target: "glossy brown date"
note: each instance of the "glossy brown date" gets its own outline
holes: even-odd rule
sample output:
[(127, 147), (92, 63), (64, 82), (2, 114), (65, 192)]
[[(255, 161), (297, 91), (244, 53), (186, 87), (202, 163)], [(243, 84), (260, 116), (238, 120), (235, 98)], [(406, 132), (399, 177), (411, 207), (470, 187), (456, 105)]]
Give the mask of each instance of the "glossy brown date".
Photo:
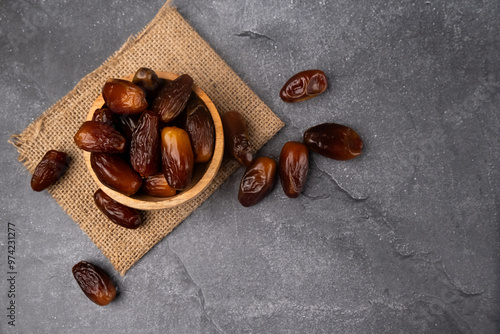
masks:
[(135, 229), (139, 227), (141, 223), (141, 218), (137, 210), (126, 206), (114, 200), (100, 189), (98, 189), (94, 195), (94, 200), (96, 205), (103, 214), (104, 214), (114, 223), (125, 228), (131, 229)]
[(162, 171), (169, 185), (177, 190), (181, 190), (187, 187), (191, 181), (194, 165), (194, 158), (188, 133), (184, 130), (176, 127), (164, 127), (161, 132), (162, 160)]
[(91, 165), (96, 175), (101, 182), (108, 187), (121, 193), (128, 196), (132, 195), (138, 191), (142, 184), (142, 180), (139, 174), (135, 172), (125, 159), (116, 154), (98, 153), (91, 153)]
[(195, 163), (201, 163), (209, 161), (213, 154), (215, 142), (215, 129), (213, 121), (209, 111), (201, 101), (197, 99), (190, 101), (187, 107), (187, 116), (185, 124), (185, 129), (188, 133), (191, 141), (195, 158)]
[(141, 188), (141, 192), (147, 195), (157, 197), (170, 197), (176, 195), (176, 190), (169, 185), (163, 173), (157, 173), (150, 176), (144, 180)]
[(45, 189), (54, 183), (63, 175), (66, 170), (68, 166), (68, 158), (66, 153), (54, 150), (49, 150), (38, 164), (35, 169), (34, 173), (31, 179), (31, 186), (33, 190), (39, 192)]
[(337, 160), (350, 160), (362, 154), (363, 142), (359, 135), (352, 129), (346, 126), (334, 123), (324, 123), (310, 128), (304, 133), (303, 140), (304, 143), (309, 149), (326, 157)]
[(185, 74), (180, 76), (175, 81), (168, 82), (163, 85), (153, 103), (152, 110), (160, 115), (162, 122), (166, 123), (171, 121), (179, 115), (185, 107), (192, 91), (193, 80), (189, 75)]
[(244, 206), (247, 207), (255, 205), (271, 192), (275, 184), (277, 165), (275, 160), (267, 157), (259, 157), (247, 168), (242, 178), (239, 189), (238, 198), (239, 202)]
[(142, 115), (140, 120), (137, 126), (133, 132), (130, 150), (130, 159), (133, 169), (145, 178), (157, 172), (160, 166), (160, 135), (159, 131), (160, 119), (158, 115), (151, 111), (145, 111)]
[(155, 91), (158, 87), (160, 83), (160, 81), (157, 75), (153, 70), (148, 68), (142, 67), (136, 72), (132, 81), (134, 84), (142, 88), (147, 91)]
[(122, 153), (125, 151), (126, 143), (126, 138), (111, 126), (101, 122), (95, 121), (85, 121), (75, 135), (74, 140), (76, 144), (80, 149), (91, 152), (112, 153)]
[(115, 117), (115, 122), (116, 120), (117, 127), (127, 140), (128, 143), (130, 143), (132, 139), (132, 135), (134, 130), (137, 126), (141, 115), (137, 115), (122, 115)]
[(282, 148), (279, 161), (279, 174), (282, 187), (286, 195), (291, 198), (295, 198), (299, 196), (302, 191), (306, 181), (309, 167), (309, 156), (307, 147), (301, 143), (292, 141), (286, 143)]
[(73, 276), (84, 293), (90, 300), (98, 305), (103, 306), (108, 304), (116, 298), (116, 287), (107, 273), (99, 267), (85, 261), (82, 261), (73, 266), (72, 270)]
[(224, 135), (226, 151), (239, 163), (244, 166), (249, 166), (253, 160), (252, 148), (249, 142), (248, 132), (245, 120), (239, 112), (235, 111), (230, 111), (223, 114), (221, 117), (223, 125)]
[(137, 114), (147, 109), (148, 105), (146, 98), (146, 94), (144, 90), (131, 82), (120, 79), (109, 79), (105, 84), (102, 90), (102, 94), (106, 104), (111, 111), (117, 114)]
[(325, 74), (320, 70), (306, 70), (296, 74), (289, 79), (282, 88), (280, 92), (280, 96), (283, 101), (290, 103), (303, 101), (316, 96), (324, 92), (327, 88), (327, 79)]
[(114, 118), (114, 114), (107, 108), (99, 108), (101, 109), (96, 109), (93, 115), (92, 120), (93, 121), (104, 123), (110, 126), (113, 126), (115, 122)]

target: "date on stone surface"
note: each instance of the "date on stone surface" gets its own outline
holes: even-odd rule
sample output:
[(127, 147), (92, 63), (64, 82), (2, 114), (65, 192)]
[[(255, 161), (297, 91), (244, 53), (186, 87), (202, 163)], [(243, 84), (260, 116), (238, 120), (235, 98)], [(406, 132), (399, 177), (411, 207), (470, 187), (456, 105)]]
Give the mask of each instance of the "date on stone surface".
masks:
[(107, 273), (99, 267), (85, 261), (82, 261), (73, 266), (72, 270), (73, 276), (84, 293), (90, 300), (98, 305), (103, 306), (109, 304), (116, 296), (116, 287)]

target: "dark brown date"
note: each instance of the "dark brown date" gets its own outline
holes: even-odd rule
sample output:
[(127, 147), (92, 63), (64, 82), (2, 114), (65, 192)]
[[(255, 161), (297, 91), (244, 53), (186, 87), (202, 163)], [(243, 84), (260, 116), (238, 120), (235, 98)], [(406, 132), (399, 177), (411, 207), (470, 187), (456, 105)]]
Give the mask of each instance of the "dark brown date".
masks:
[(121, 193), (128, 196), (132, 195), (138, 191), (142, 184), (142, 180), (139, 174), (134, 171), (127, 161), (116, 154), (98, 153), (91, 153), (91, 165), (96, 175), (101, 182), (108, 187)]
[(289, 79), (282, 88), (280, 92), (280, 96), (283, 101), (290, 103), (303, 101), (316, 96), (324, 92), (327, 88), (327, 79), (325, 74), (320, 70), (306, 70), (296, 74)]
[(66, 170), (68, 166), (68, 158), (66, 153), (54, 150), (49, 150), (38, 164), (35, 169), (34, 173), (31, 179), (31, 186), (33, 190), (39, 192), (45, 189), (54, 183), (63, 175)]
[(150, 176), (144, 180), (141, 188), (141, 192), (147, 195), (157, 197), (170, 197), (176, 195), (176, 190), (169, 185), (163, 173), (157, 173)]
[(159, 131), (160, 119), (158, 115), (151, 111), (145, 111), (142, 115), (138, 125), (134, 130), (133, 133), (130, 149), (130, 159), (133, 169), (140, 174), (144, 178), (154, 174), (159, 170), (160, 164), (160, 135)]
[(241, 204), (246, 207), (252, 206), (256, 204), (269, 194), (275, 185), (277, 165), (275, 160), (267, 157), (259, 157), (247, 168), (242, 178), (239, 189), (238, 199)]
[(221, 117), (223, 125), (224, 134), (226, 150), (237, 162), (244, 166), (249, 166), (253, 161), (252, 147), (250, 146), (247, 128), (245, 120), (239, 112), (235, 111), (230, 111), (223, 114)]
[(125, 228), (131, 229), (135, 229), (139, 227), (141, 223), (141, 219), (138, 211), (137, 210), (126, 206), (114, 200), (109, 196), (102, 190), (98, 189), (94, 195), (94, 200), (96, 205), (102, 213), (103, 213), (114, 223)]
[(299, 196), (302, 191), (306, 181), (309, 167), (309, 156), (307, 147), (301, 143), (292, 141), (286, 143), (282, 148), (279, 161), (279, 174), (282, 187), (286, 195), (291, 198), (295, 198)]
[(191, 141), (195, 158), (195, 163), (202, 163), (210, 160), (213, 154), (215, 143), (215, 129), (213, 121), (209, 111), (201, 101), (196, 99), (190, 102), (187, 107), (187, 116), (185, 125), (185, 129), (188, 133)]
[(148, 105), (146, 98), (146, 94), (143, 89), (129, 81), (118, 79), (109, 79), (105, 84), (102, 91), (102, 94), (108, 108), (113, 112), (119, 114), (137, 114), (147, 109)]
[(337, 160), (350, 160), (362, 154), (363, 142), (358, 134), (352, 129), (346, 126), (334, 123), (324, 123), (310, 128), (304, 133), (303, 140), (304, 143), (309, 149), (326, 157)]
[(131, 115), (129, 116), (125, 115), (121, 115), (115, 118), (117, 126), (117, 127), (127, 140), (128, 143), (130, 143), (132, 139), (132, 135), (134, 130), (139, 122), (140, 116), (142, 115), (138, 114), (140, 115)]
[(125, 151), (126, 143), (126, 139), (119, 132), (109, 125), (96, 121), (85, 121), (73, 138), (78, 147), (86, 151), (92, 152), (111, 153), (122, 153)]
[(99, 108), (101, 109), (96, 109), (93, 115), (92, 120), (93, 121), (104, 123), (110, 126), (113, 126), (115, 122), (114, 118), (114, 114), (107, 108)]
[(164, 127), (161, 132), (162, 160), (162, 171), (169, 185), (177, 190), (181, 190), (187, 187), (191, 181), (194, 165), (194, 158), (189, 137), (189, 136), (185, 130), (175, 127)]
[(160, 81), (156, 73), (152, 70), (148, 68), (142, 67), (136, 72), (132, 81), (134, 84), (144, 89), (144, 90), (153, 92), (157, 89), (160, 83)]
[(98, 305), (103, 306), (108, 304), (116, 298), (116, 287), (107, 273), (99, 267), (85, 261), (82, 261), (73, 266), (72, 270), (73, 276), (84, 293), (90, 300)]
[(171, 121), (179, 115), (185, 107), (192, 91), (193, 80), (188, 74), (183, 74), (173, 81), (165, 83), (159, 92), (153, 103), (152, 110), (160, 115), (162, 122), (166, 123)]

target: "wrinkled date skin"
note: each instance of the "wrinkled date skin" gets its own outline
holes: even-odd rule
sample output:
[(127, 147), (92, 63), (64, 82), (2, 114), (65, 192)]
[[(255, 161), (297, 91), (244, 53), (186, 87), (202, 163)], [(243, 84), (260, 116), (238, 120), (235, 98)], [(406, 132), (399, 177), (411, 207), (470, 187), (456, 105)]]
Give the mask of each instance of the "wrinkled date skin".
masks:
[(111, 126), (101, 122), (95, 121), (85, 121), (75, 135), (74, 140), (76, 144), (80, 149), (91, 152), (112, 153), (124, 153), (126, 146), (126, 138)]
[(128, 143), (130, 143), (131, 142), (134, 129), (136, 128), (139, 122), (140, 118), (141, 115), (132, 115), (128, 116), (126, 115), (122, 115), (115, 118), (116, 124), (120, 131), (125, 137), (126, 138)]
[(142, 184), (142, 180), (139, 174), (134, 171), (127, 161), (116, 154), (98, 153), (91, 153), (91, 165), (97, 177), (102, 183), (110, 188), (128, 196), (135, 194), (140, 188)]
[(194, 157), (188, 133), (184, 130), (176, 127), (164, 127), (161, 133), (162, 159), (162, 171), (169, 185), (177, 190), (181, 190), (187, 187), (191, 181), (194, 165)]
[(54, 150), (49, 150), (38, 164), (31, 179), (31, 186), (33, 190), (39, 192), (45, 189), (54, 183), (63, 175), (66, 170), (68, 166), (68, 158), (66, 153)]
[(362, 154), (363, 142), (359, 135), (352, 129), (346, 126), (334, 123), (324, 123), (310, 128), (304, 133), (303, 140), (304, 143), (309, 149), (326, 157), (337, 160), (350, 160)]
[(282, 88), (280, 92), (280, 97), (284, 102), (291, 103), (303, 101), (314, 97), (324, 92), (327, 88), (327, 79), (325, 74), (320, 70), (306, 70), (308, 71), (303, 71), (296, 74), (289, 79)]
[(116, 295), (116, 287), (107, 273), (99, 267), (85, 261), (82, 261), (73, 266), (72, 271), (74, 277), (81, 289), (90, 300), (100, 306), (105, 306), (115, 299)]
[(275, 184), (276, 178), (277, 165), (275, 160), (267, 157), (259, 157), (247, 168), (242, 178), (239, 189), (238, 198), (239, 202), (244, 206), (247, 207), (255, 205), (271, 192)]
[(159, 92), (153, 103), (152, 110), (160, 115), (162, 122), (166, 123), (171, 121), (179, 115), (185, 107), (191, 94), (193, 84), (193, 80), (188, 74), (183, 74), (173, 81), (165, 83)]
[(163, 173), (157, 173), (150, 176), (144, 180), (141, 188), (141, 192), (147, 195), (155, 197), (170, 197), (176, 195), (176, 190), (169, 185)]
[(299, 196), (302, 191), (306, 181), (309, 167), (309, 156), (307, 147), (302, 143), (290, 141), (286, 143), (282, 148), (279, 161), (279, 174), (282, 187), (286, 195), (291, 198), (295, 198)]
[(105, 84), (102, 91), (103, 97), (108, 108), (113, 112), (117, 114), (137, 114), (147, 109), (148, 105), (146, 98), (146, 94), (144, 90), (131, 82), (120, 79), (110, 79)]
[(196, 99), (191, 101), (188, 105), (187, 110), (187, 116), (185, 124), (185, 129), (188, 133), (191, 141), (195, 158), (195, 163), (199, 163), (208, 162), (211, 158), (213, 154), (215, 143), (215, 129), (213, 121), (209, 111), (201, 101)]
[(93, 115), (92, 120), (93, 121), (95, 121), (103, 123), (110, 126), (114, 126), (115, 121), (114, 118), (114, 114), (107, 108), (99, 108), (101, 109), (96, 109)]
[(223, 114), (221, 117), (223, 125), (224, 134), (226, 150), (237, 162), (244, 166), (249, 166), (253, 160), (252, 147), (250, 146), (246, 123), (242, 115), (236, 111), (230, 111)]
[(94, 196), (94, 200), (96, 205), (102, 213), (103, 213), (114, 223), (125, 228), (131, 229), (135, 229), (139, 227), (141, 223), (141, 219), (138, 211), (137, 210), (126, 206), (114, 200), (100, 189), (95, 192)]
[(130, 149), (130, 159), (133, 169), (137, 172), (144, 178), (154, 174), (159, 170), (160, 164), (160, 132), (159, 134), (160, 119), (158, 115), (151, 111), (145, 111), (142, 115), (138, 125), (133, 132), (133, 134)]

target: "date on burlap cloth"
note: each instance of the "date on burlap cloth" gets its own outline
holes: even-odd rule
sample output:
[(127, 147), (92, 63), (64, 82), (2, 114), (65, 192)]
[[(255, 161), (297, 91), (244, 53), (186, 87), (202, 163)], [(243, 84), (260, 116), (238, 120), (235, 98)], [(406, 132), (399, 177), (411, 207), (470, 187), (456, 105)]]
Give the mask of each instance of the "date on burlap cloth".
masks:
[(238, 166), (232, 161), (224, 160), (218, 174), (205, 191), (191, 201), (172, 209), (145, 212), (143, 225), (135, 230), (125, 229), (110, 222), (96, 207), (93, 201), (93, 195), (97, 188), (85, 165), (82, 151), (74, 144), (73, 136), (84, 121), (90, 107), (99, 94), (107, 78), (119, 78), (135, 72), (140, 66), (179, 74), (188, 73), (193, 77), (194, 81), (212, 100), (220, 113), (236, 109), (244, 115), (248, 123), (251, 143), (256, 150), (263, 146), (284, 124), (251, 90), (193, 29), (175, 9), (166, 4), (152, 21), (138, 34), (127, 41), (120, 50), (94, 71), (83, 78), (72, 91), (46, 111), (20, 134), (12, 136), (11, 142), (18, 148), (19, 159), (31, 173), (47, 150), (54, 149), (67, 152), (71, 159), (70, 167), (63, 177), (48, 190), (52, 196), (109, 259), (117, 271), (122, 275), (158, 242), (169, 233), (216, 190)]

